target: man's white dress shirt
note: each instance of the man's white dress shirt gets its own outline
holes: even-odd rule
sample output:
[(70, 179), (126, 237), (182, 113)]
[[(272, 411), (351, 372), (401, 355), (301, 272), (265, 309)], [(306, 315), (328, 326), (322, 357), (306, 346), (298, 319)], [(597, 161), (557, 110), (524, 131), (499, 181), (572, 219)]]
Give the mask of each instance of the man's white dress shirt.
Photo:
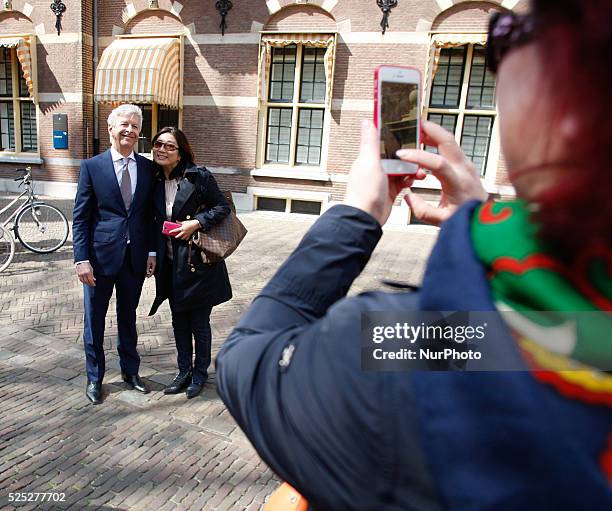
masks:
[[(125, 157), (122, 155), (111, 146), (110, 150), (115, 172), (119, 187), (121, 190), (122, 173), (125, 162)], [(127, 158), (129, 159), (128, 164), (128, 171), (130, 175), (132, 196), (133, 197), (135, 193), (137, 184), (137, 164), (133, 150)], [(79, 261), (74, 264), (81, 264), (79, 263), (89, 262), (89, 260), (85, 260), (83, 261)], [(149, 256), (156, 256), (156, 252), (149, 252)], [(130, 241), (128, 237), (128, 245)]]

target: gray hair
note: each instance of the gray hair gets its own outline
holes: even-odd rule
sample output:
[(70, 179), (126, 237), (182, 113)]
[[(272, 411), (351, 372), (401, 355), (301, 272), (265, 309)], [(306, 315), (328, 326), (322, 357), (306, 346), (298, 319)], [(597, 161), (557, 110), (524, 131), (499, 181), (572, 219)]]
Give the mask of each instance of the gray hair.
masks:
[(137, 116), (139, 120), (139, 125), (141, 129), (142, 127), (143, 116), (141, 109), (137, 105), (131, 104), (123, 104), (113, 109), (111, 113), (110, 113), (107, 121), (109, 126), (116, 126), (119, 117), (126, 117)]

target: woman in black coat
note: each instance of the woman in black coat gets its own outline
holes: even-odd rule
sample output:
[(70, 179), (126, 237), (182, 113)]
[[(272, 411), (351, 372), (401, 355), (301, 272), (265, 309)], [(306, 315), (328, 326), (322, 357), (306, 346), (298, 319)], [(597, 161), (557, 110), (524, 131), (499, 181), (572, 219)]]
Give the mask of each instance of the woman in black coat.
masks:
[[(191, 148), (183, 132), (175, 127), (167, 127), (160, 130), (153, 138), (153, 156), (157, 173), (157, 178), (154, 196), (154, 225), (157, 235), (156, 297), (149, 315), (153, 315), (164, 300), (169, 299), (177, 353), (178, 373), (170, 385), (165, 388), (164, 394), (176, 394), (186, 389), (187, 398), (195, 397), (201, 392), (208, 375), (207, 371), (211, 361), (211, 341), (210, 314), (213, 306), (231, 299), (232, 293), (225, 262), (205, 263), (198, 248), (188, 241), (197, 230), (204, 231), (223, 220), (230, 212), (230, 207), (211, 173), (205, 168), (196, 166)], [(169, 235), (162, 234), (164, 220), (179, 223), (180, 227), (170, 230)], [(195, 359), (193, 355), (195, 344)]]

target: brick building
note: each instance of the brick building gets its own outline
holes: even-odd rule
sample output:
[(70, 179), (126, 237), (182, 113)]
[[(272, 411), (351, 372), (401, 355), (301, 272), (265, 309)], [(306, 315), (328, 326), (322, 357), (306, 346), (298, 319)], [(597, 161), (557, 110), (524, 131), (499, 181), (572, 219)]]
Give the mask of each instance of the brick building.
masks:
[[(401, 0), (391, 11), (387, 33), (381, 34), (382, 13), (375, 0), (235, 0), (226, 18), (225, 34), (221, 35), (221, 18), (214, 1), (130, 0), (102, 0), (66, 1), (59, 36), (49, 0), (3, 0), (0, 9), (0, 190), (12, 187), (13, 169), (28, 164), (34, 168), (39, 192), (59, 196), (74, 196), (80, 161), (109, 147), (106, 120), (113, 101), (140, 102), (145, 115), (139, 151), (149, 153), (151, 136), (163, 125), (178, 124), (192, 141), (198, 163), (211, 168), (223, 189), (232, 189), (238, 208), (317, 213), (344, 197), (347, 172), (357, 152), (360, 119), (372, 117), (373, 69), (381, 63), (418, 67), (424, 76), (423, 114), (449, 128), (480, 169), (488, 192), (501, 195), (512, 194), (500, 156), (494, 97), (495, 78), (486, 72), (484, 50), (488, 17), (492, 10), (524, 8), (528, 0), (467, 1), (463, 0)], [(65, 114), (68, 125), (67, 149), (54, 148), (53, 114)], [(391, 218), (396, 225), (410, 222), (408, 207), (398, 203)], [(428, 179), (418, 185), (433, 200), (437, 194), (435, 182)]]

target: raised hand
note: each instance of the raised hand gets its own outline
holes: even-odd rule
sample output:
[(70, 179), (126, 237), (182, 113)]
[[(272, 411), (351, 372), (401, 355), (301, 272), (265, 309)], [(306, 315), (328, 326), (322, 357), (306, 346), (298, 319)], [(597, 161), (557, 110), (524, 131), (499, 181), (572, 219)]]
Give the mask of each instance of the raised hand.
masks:
[(429, 170), (441, 183), (442, 193), (439, 205), (437, 207), (425, 202), (422, 198), (410, 191), (405, 197), (406, 201), (417, 219), (435, 225), (439, 225), (446, 220), (465, 202), (474, 199), (485, 201), (488, 195), (483, 186), (475, 166), (465, 155), (452, 134), (433, 122), (422, 120), (422, 139), (426, 145), (437, 147), (439, 154), (435, 154), (419, 149), (408, 149), (398, 150), (397, 155), (404, 161), (415, 163), (421, 167)]

